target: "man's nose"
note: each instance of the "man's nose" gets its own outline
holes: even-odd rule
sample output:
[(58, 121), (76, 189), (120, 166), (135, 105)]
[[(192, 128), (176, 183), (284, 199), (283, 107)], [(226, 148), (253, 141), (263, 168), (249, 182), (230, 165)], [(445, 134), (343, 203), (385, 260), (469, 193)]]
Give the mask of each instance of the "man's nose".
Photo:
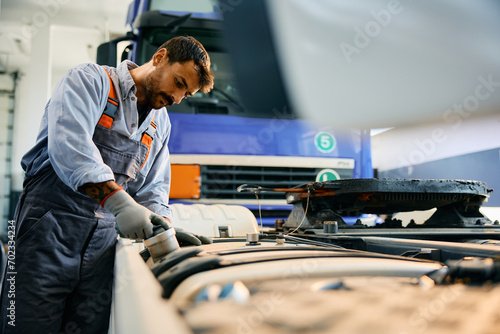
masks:
[(174, 100), (174, 104), (179, 104), (182, 100), (184, 96), (183, 92), (179, 91), (177, 91), (173, 96)]

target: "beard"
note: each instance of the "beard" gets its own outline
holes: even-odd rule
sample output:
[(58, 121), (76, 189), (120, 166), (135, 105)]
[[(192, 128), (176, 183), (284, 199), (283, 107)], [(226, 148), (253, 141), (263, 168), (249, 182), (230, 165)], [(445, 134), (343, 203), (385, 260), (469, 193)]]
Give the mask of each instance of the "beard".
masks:
[(148, 75), (145, 80), (145, 95), (148, 103), (152, 108), (157, 109), (161, 109), (162, 107), (169, 106), (173, 105), (174, 101), (173, 98), (159, 89), (160, 85), (160, 81), (157, 76), (155, 76), (156, 71), (154, 71)]

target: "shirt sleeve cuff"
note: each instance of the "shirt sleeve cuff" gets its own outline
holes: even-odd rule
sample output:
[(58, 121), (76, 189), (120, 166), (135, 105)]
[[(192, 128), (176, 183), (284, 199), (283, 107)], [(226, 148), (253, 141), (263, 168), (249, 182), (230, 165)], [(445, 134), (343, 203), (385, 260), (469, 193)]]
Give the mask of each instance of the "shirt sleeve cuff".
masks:
[(152, 205), (147, 205), (146, 207), (153, 212), (163, 217), (165, 217), (169, 219), (172, 223), (172, 211), (170, 207), (166, 205), (162, 204), (150, 204)]
[(94, 164), (89, 166), (83, 166), (74, 171), (70, 178), (70, 183), (74, 191), (78, 191), (78, 188), (85, 184), (90, 183), (100, 183), (108, 181), (115, 181), (114, 175), (111, 169), (107, 166), (103, 164)]

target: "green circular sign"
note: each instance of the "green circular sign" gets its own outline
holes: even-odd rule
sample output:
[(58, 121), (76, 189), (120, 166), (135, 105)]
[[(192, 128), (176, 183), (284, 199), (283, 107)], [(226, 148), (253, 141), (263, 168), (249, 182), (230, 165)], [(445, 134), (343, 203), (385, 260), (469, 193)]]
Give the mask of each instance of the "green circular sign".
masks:
[(334, 170), (332, 169), (323, 169), (317, 174), (315, 182), (321, 182), (335, 180), (339, 180), (340, 178), (339, 174)]
[(336, 146), (336, 141), (333, 135), (327, 132), (320, 132), (316, 134), (315, 139), (315, 144), (318, 150), (324, 153), (328, 153), (334, 150)]

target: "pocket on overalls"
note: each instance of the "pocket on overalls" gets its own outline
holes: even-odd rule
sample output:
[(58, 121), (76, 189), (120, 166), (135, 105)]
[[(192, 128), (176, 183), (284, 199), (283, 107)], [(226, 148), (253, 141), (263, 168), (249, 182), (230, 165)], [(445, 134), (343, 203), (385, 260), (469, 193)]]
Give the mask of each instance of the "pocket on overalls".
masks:
[[(145, 177), (147, 176), (152, 165), (152, 163), (148, 164), (149, 168), (145, 168), (147, 160), (151, 159), (153, 159), (154, 160), (156, 156), (163, 146), (160, 140), (155, 136), (149, 149), (146, 159), (143, 163), (143, 165), (139, 173)], [(147, 149), (145, 145), (143, 146)]]
[(65, 247), (78, 247), (85, 244), (87, 238), (95, 228), (97, 224), (97, 218), (83, 217), (66, 212), (54, 209), (50, 209), (43, 215), (39, 218), (26, 216), (25, 220), (21, 222), (21, 225), (17, 237), (16, 248), (29, 241), (30, 248), (35, 247), (39, 244), (45, 244), (39, 246), (46, 247), (52, 245), (55, 247), (59, 244), (65, 244)]
[(97, 125), (93, 138), (94, 142), (99, 150), (104, 163), (111, 168), (115, 175), (116, 182), (122, 184), (126, 182), (130, 179), (135, 179), (144, 159), (145, 154), (143, 146), (141, 143), (130, 139), (114, 131), (98, 126)]
[(46, 220), (50, 220), (52, 216), (50, 210), (43, 215), (43, 216), (39, 218), (33, 217), (27, 217), (20, 222), (19, 221), (20, 225), (17, 232), (16, 239), (16, 246), (19, 246), (27, 236), (41, 224)]
[(126, 180), (131, 179), (135, 179), (141, 163), (136, 155), (132, 155), (125, 152), (119, 151), (113, 148), (102, 145), (98, 145), (96, 144), (100, 151), (102, 157), (105, 164), (109, 166), (114, 173), (116, 177), (118, 183), (125, 183), (123, 182), (118, 182), (118, 179), (124, 177)]

